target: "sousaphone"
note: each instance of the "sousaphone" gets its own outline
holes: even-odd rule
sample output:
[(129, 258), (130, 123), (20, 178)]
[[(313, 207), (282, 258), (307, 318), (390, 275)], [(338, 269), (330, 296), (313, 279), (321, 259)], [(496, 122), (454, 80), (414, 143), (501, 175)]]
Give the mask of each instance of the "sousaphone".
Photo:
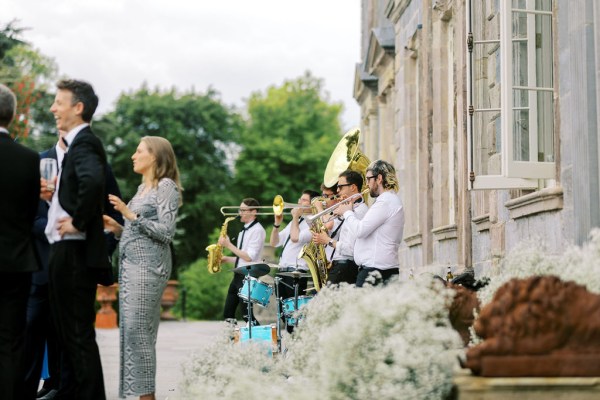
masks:
[(327, 187), (332, 187), (337, 183), (339, 174), (346, 170), (352, 170), (360, 173), (363, 178), (363, 186), (361, 192), (366, 186), (365, 178), (366, 170), (371, 161), (359, 150), (359, 142), (360, 130), (356, 127), (346, 132), (335, 148), (328, 162), (324, 175), (323, 183)]

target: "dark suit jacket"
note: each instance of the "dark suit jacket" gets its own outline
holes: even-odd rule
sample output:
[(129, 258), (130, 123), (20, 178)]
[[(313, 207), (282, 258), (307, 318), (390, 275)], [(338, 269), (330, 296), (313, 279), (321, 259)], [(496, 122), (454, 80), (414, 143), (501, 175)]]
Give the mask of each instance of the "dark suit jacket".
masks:
[(2, 193), (0, 197), (0, 272), (30, 272), (39, 270), (39, 264), (36, 251), (33, 244), (32, 229), (39, 199), (40, 184), (39, 158), (36, 152), (16, 143), (6, 134), (0, 132), (0, 186)]
[[(42, 270), (32, 275), (32, 283), (38, 285), (46, 285), (48, 282), (48, 271), (50, 246), (46, 238), (45, 230), (47, 223), (47, 217), (49, 206), (45, 200), (39, 200), (38, 209), (34, 225), (33, 231), (35, 238), (35, 243), (41, 262)], [(105, 174), (106, 182), (106, 193), (115, 195), (121, 198), (121, 193), (111, 168), (109, 164), (106, 164)], [(116, 211), (108, 200), (108, 196), (105, 196), (104, 211), (123, 226), (123, 218), (120, 212)], [(107, 254), (110, 259), (113, 253), (116, 248), (118, 243), (113, 234), (105, 234), (107, 245)], [(50, 158), (57, 159), (56, 147), (54, 146), (40, 153), (39, 158)]]
[(69, 147), (63, 163), (58, 198), (63, 209), (73, 218), (72, 222), (74, 227), (80, 231), (86, 233), (86, 267), (106, 269), (111, 268), (106, 252), (106, 242), (104, 234), (102, 217), (105, 198), (105, 179), (106, 157), (101, 141), (94, 135), (89, 126), (79, 132)]

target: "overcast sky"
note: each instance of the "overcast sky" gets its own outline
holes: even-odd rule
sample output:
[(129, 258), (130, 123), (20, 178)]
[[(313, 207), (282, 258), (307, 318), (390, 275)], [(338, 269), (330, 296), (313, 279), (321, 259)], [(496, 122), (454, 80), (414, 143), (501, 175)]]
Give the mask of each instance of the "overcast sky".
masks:
[(174, 86), (181, 90), (193, 88), (203, 93), (210, 86), (219, 92), (224, 103), (242, 108), (245, 100), (254, 90), (263, 92), (271, 85), (280, 85), (286, 80), (298, 78), (307, 70), (324, 81), (325, 91), (329, 93), (329, 100), (343, 102), (342, 127), (344, 131), (359, 124), (359, 108), (352, 96), (355, 64), (360, 61), (360, 0), (128, 0), (4, 0), (0, 20), (2, 25), (15, 18), (21, 21), (18, 26), (32, 28), (24, 33), (24, 38), (43, 54), (54, 59), (61, 74), (86, 80), (93, 84), (100, 98), (99, 113), (111, 110), (120, 92), (138, 89), (144, 81), (151, 87), (169, 88)]

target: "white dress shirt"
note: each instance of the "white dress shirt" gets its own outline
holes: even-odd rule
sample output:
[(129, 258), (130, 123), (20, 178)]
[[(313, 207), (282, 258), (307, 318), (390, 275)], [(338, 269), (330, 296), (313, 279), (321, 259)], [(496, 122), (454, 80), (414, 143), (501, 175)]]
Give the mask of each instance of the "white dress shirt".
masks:
[[(354, 250), (357, 234), (356, 230), (353, 230), (351, 224), (344, 222), (339, 232), (334, 255), (333, 260), (354, 260)], [(353, 215), (357, 219), (361, 220), (368, 211), (368, 207), (363, 201), (354, 208)]]
[(345, 222), (356, 234), (356, 240), (354, 250), (354, 260), (357, 265), (382, 270), (395, 268), (399, 267), (398, 250), (403, 237), (404, 215), (403, 206), (397, 194), (391, 191), (386, 191), (378, 196), (373, 204), (367, 211), (361, 221), (351, 210), (344, 213)]
[[(303, 246), (312, 240), (312, 236), (309, 227), (303, 217), (302, 220), (299, 224), (299, 240), (294, 243), (291, 239), (287, 240), (290, 234), (290, 231), (292, 222), (288, 223), (286, 227), (278, 233), (279, 241), (277, 247), (285, 246), (280, 258), (279, 264), (283, 267), (296, 267), (301, 270), (307, 271), (308, 267), (304, 259), (298, 259), (298, 256)], [(287, 241), (287, 245), (285, 245), (286, 241)]]
[[(60, 179), (62, 171), (62, 162), (66, 153), (57, 145), (56, 147), (57, 153), (57, 159), (59, 168), (55, 192), (53, 195), (48, 212), (48, 221), (45, 231), (49, 244), (63, 240), (85, 240), (86, 236), (85, 232), (72, 233), (68, 233), (61, 237), (58, 231), (57, 223), (59, 219), (70, 216), (62, 207), (59, 202), (58, 195), (60, 188)], [(69, 131), (65, 138), (68, 144), (72, 142), (80, 131), (90, 124), (85, 123), (78, 126)]]
[[(259, 222), (250, 227), (251, 223), (249, 223), (244, 226), (245, 230), (240, 231), (237, 240), (237, 246), (241, 243), (242, 247), (237, 247), (242, 251), (246, 252), (251, 259), (251, 261), (246, 261), (241, 258), (240, 257), (237, 266), (239, 267), (260, 261), (266, 237), (266, 232), (263, 226)], [(244, 235), (243, 244), (242, 241), (242, 235)]]

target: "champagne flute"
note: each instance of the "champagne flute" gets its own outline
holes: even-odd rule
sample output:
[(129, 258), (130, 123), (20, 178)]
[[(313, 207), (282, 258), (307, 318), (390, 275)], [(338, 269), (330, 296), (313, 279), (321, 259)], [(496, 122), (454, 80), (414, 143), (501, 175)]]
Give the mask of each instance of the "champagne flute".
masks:
[(55, 189), (55, 179), (57, 175), (57, 161), (52, 158), (44, 158), (40, 160), (40, 169), (41, 177), (47, 181), (47, 190), (53, 192)]

